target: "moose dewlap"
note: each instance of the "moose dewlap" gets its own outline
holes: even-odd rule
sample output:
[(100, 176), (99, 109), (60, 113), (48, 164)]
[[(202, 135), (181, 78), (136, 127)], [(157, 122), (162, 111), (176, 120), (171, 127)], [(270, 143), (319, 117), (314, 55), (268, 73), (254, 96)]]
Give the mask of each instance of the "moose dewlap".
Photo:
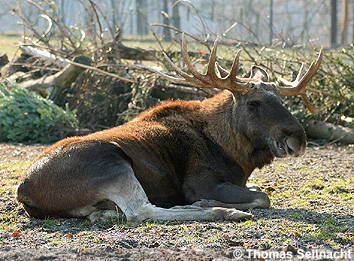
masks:
[(167, 80), (202, 88), (215, 88), (223, 90), (213, 97), (202, 101), (173, 101), (164, 103), (146, 110), (129, 123), (110, 129), (80, 137), (73, 137), (62, 140), (46, 149), (27, 171), (26, 176), (17, 191), (17, 198), (29, 215), (36, 217), (87, 217), (92, 220), (113, 215), (123, 215), (128, 221), (135, 220), (153, 219), (162, 220), (233, 220), (250, 217), (251, 214), (241, 211), (253, 208), (266, 208), (270, 206), (270, 202), (266, 194), (256, 189), (247, 187), (246, 183), (253, 170), (271, 163), (275, 157), (298, 156), (304, 153), (306, 145), (306, 138), (303, 128), (282, 104), (279, 96), (301, 95), (308, 107), (312, 110), (305, 93), (306, 86), (318, 69), (321, 61), (322, 53), (310, 66), (302, 77), (301, 71), (294, 82), (283, 81), (283, 86), (276, 82), (271, 82), (266, 72), (257, 66), (252, 68), (250, 78), (240, 78), (236, 76), (238, 68), (239, 53), (238, 52), (229, 73), (216, 63), (216, 43), (214, 44), (206, 74), (200, 74), (190, 62), (184, 37), (182, 43), (182, 56), (188, 70), (184, 72), (167, 59), (179, 77), (162, 74)]

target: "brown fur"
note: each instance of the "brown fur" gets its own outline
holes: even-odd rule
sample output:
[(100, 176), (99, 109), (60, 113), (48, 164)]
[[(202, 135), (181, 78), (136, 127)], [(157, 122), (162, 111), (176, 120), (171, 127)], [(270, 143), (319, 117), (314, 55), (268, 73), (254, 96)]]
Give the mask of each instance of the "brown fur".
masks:
[[(260, 168), (272, 161), (274, 157), (270, 150), (267, 137), (283, 137), (285, 132), (299, 139), (299, 145), (305, 142), (302, 128), (280, 103), (272, 87), (260, 86), (244, 95), (224, 91), (205, 101), (170, 101), (144, 111), (132, 121), (120, 126), (81, 137), (73, 137), (62, 140), (46, 149), (27, 172), (27, 176), (18, 189), (18, 200), (23, 203), (27, 211), (34, 216), (64, 216), (71, 210), (97, 203), (98, 187), (115, 178), (111, 172), (125, 162), (130, 162), (135, 175), (152, 204), (163, 207), (169, 207), (191, 203), (204, 198), (217, 200), (229, 203), (244, 203), (262, 197), (267, 202), (266, 196), (259, 194), (253, 196), (247, 192), (240, 193), (237, 189), (227, 192), (230, 185), (244, 188), (249, 176), (255, 168)], [(253, 99), (263, 100), (269, 111), (250, 113), (247, 102)], [(225, 189), (221, 189), (220, 184), (225, 184)], [(254, 119), (255, 115), (260, 117), (258, 121)]]
[[(252, 149), (252, 145), (248, 142), (246, 138), (234, 131), (229, 124), (232, 111), (232, 94), (228, 91), (224, 91), (213, 97), (202, 102), (196, 101), (172, 101), (154, 106), (139, 114), (136, 118), (124, 125), (82, 137), (70, 137), (59, 142), (46, 149), (43, 154), (38, 157), (40, 158), (51, 153), (59, 148), (62, 151), (76, 143), (92, 140), (109, 142), (127, 139), (136, 140), (142, 142), (145, 135), (141, 136), (141, 131), (144, 132), (150, 130), (157, 133), (166, 129), (158, 123), (163, 119), (166, 121), (177, 122), (183, 121), (202, 128), (207, 137), (216, 142), (220, 147), (225, 149), (225, 153), (231, 158), (240, 164), (247, 178), (255, 168), (259, 166), (250, 160)], [(264, 162), (270, 163), (274, 157), (269, 156)]]

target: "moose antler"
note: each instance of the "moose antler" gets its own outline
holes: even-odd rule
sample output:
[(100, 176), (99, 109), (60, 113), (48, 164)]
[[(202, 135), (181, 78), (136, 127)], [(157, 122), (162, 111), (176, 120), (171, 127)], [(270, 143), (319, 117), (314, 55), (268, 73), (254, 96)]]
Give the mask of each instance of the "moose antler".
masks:
[[(187, 49), (187, 45), (184, 33), (183, 32), (182, 37), (181, 51), (183, 60), (187, 67), (187, 72), (183, 71), (174, 64), (164, 51), (163, 54), (166, 60), (173, 69), (180, 77), (175, 77), (159, 72), (157, 73), (162, 77), (173, 82), (200, 88), (215, 88), (217, 89), (235, 91), (243, 93), (247, 92), (250, 88), (249, 82), (253, 80), (249, 78), (239, 78), (236, 76), (238, 69), (240, 50), (237, 52), (229, 72), (220, 66), (216, 61), (216, 54), (218, 41), (218, 37), (215, 41), (209, 58), (208, 67), (206, 74), (200, 74), (192, 64)], [(302, 77), (301, 76), (303, 73), (304, 65), (303, 63), (295, 80), (296, 81), (291, 82), (281, 78), (278, 80), (286, 86), (279, 86), (278, 91), (281, 96), (293, 96), (300, 95), (304, 101), (305, 105), (312, 113), (316, 112), (315, 108), (310, 104), (305, 88), (318, 70), (322, 60), (322, 49), (321, 49), (318, 57), (315, 61), (311, 63), (310, 67)]]
[(321, 49), (318, 56), (316, 60), (312, 62), (309, 68), (306, 72), (301, 78), (302, 73), (303, 75), (304, 66), (304, 62), (302, 65), (296, 78), (293, 82), (288, 81), (282, 78), (277, 79), (282, 82), (286, 87), (278, 87), (279, 94), (283, 96), (293, 96), (300, 95), (302, 98), (306, 106), (312, 113), (316, 113), (316, 109), (310, 104), (309, 99), (306, 93), (306, 87), (313, 77), (318, 70), (320, 66), (322, 59), (323, 54)]
[[(249, 88), (247, 83), (242, 83), (236, 76), (238, 69), (238, 65), (239, 61), (240, 51), (238, 51), (235, 57), (230, 71), (225, 77), (221, 77), (220, 71), (220, 67), (216, 61), (216, 53), (217, 49), (218, 39), (215, 40), (209, 59), (207, 73), (203, 74), (199, 73), (196, 69), (192, 64), (187, 50), (187, 45), (186, 40), (184, 34), (182, 34), (182, 38), (181, 51), (184, 63), (185, 63), (188, 69), (186, 73), (176, 66), (170, 59), (165, 52), (163, 53), (167, 62), (181, 78), (174, 77), (161, 73), (159, 75), (168, 80), (178, 83), (185, 84), (200, 88), (209, 88), (226, 89), (231, 91), (246, 92)], [(222, 74), (225, 75), (225, 69)]]

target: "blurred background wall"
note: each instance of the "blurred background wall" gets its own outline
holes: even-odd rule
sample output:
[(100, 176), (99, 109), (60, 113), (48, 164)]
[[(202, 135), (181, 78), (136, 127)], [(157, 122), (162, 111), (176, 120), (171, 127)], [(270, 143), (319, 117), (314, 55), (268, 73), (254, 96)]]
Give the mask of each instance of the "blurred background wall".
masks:
[[(280, 44), (289, 46), (300, 45), (310, 46), (319, 45), (335, 47), (353, 42), (354, 32), (353, 14), (354, 6), (353, 0), (219, 0), (196, 0), (186, 1), (164, 0), (53, 0), (57, 7), (57, 13), (68, 26), (86, 26), (95, 14), (91, 12), (87, 12), (88, 6), (93, 4), (97, 6), (99, 11), (97, 15), (101, 16), (102, 25), (105, 29), (109, 24), (120, 27), (124, 37), (133, 36), (144, 39), (151, 34), (149, 24), (156, 23), (169, 24), (195, 35), (218, 34), (223, 34), (230, 26), (234, 25), (227, 34), (227, 38), (231, 39), (268, 44)], [(18, 18), (10, 13), (12, 9), (22, 10), (24, 16), (35, 25), (45, 27), (46, 21), (40, 17), (39, 11), (28, 0), (0, 0), (0, 33), (20, 32), (24, 29), (18, 24)], [(171, 37), (169, 30), (164, 37)], [(34, 3), (41, 3), (41, 0), (33, 0)], [(161, 27), (155, 30), (163, 31)]]

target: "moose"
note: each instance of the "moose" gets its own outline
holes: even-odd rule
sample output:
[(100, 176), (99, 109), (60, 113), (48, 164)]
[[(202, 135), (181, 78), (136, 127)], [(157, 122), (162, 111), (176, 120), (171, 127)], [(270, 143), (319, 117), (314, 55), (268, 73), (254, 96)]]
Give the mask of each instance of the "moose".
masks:
[(112, 216), (123, 218), (128, 221), (141, 221), (146, 219), (183, 221), (188, 220), (210, 221), (215, 220), (236, 220), (252, 217), (246, 210), (256, 208), (270, 208), (270, 201), (268, 195), (255, 186), (247, 186), (247, 181), (253, 170), (271, 163), (275, 157), (298, 156), (304, 154), (306, 146), (306, 135), (301, 125), (282, 104), (280, 96), (293, 96), (300, 95), (309, 109), (314, 110), (306, 95), (306, 87), (319, 68), (322, 58), (322, 50), (304, 74), (302, 66), (295, 80), (291, 82), (284, 80), (272, 82), (266, 71), (260, 67), (253, 66), (249, 77), (238, 77), (240, 50), (236, 55), (230, 70), (226, 70), (217, 63), (217, 41), (214, 42), (205, 74), (199, 73), (191, 62), (186, 41), (183, 35), (180, 51), (187, 70), (182, 70), (165, 55), (167, 62), (171, 65), (177, 76), (160, 72), (161, 77), (173, 82), (200, 88), (219, 89), (220, 91), (212, 97), (201, 101), (169, 101), (145, 110), (130, 122), (116, 127), (87, 135), (66, 138), (47, 148), (28, 169), (24, 178), (17, 188), (17, 199), (29, 215), (37, 218), (54, 217), (85, 217), (93, 221)]

